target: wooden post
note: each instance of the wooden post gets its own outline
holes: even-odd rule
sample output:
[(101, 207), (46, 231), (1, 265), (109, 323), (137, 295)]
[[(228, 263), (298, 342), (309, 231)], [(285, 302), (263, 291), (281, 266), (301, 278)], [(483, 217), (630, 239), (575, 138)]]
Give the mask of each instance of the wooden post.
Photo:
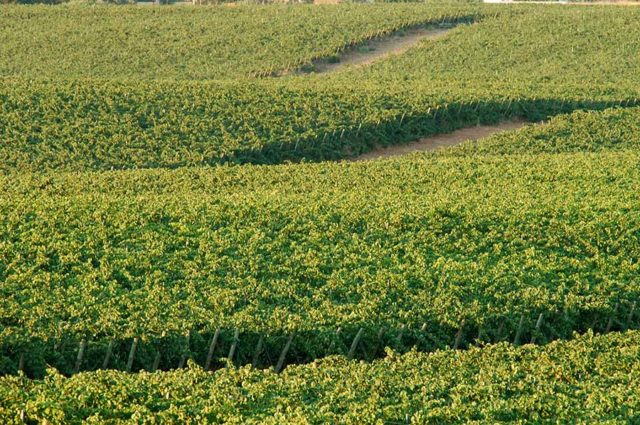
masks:
[[(156, 348), (156, 354), (155, 354), (153, 363), (151, 368), (151, 372), (155, 372), (158, 370), (160, 363), (161, 357), (161, 353), (160, 348)], [(166, 337), (166, 331), (163, 331), (160, 338), (163, 339)]]
[(353, 341), (347, 356), (349, 360), (353, 359), (354, 355), (355, 355), (355, 351), (362, 336), (363, 330), (363, 328), (360, 328), (355, 337)]
[(403, 336), (406, 326), (404, 323), (400, 328), (400, 329), (397, 340), (397, 344), (398, 348), (400, 348), (402, 341)]
[(544, 314), (542, 313), (541, 312), (536, 323), (535, 328), (534, 334), (533, 334), (530, 342), (531, 344), (535, 344), (536, 342), (537, 334), (539, 334), (543, 320)]
[[(335, 340), (332, 340), (330, 345), (329, 348), (329, 354), (333, 354), (332, 353), (335, 347)], [(336, 331), (336, 339), (339, 339), (340, 337), (341, 331), (341, 327), (337, 327), (339, 328)]]
[(632, 305), (630, 312), (627, 318), (627, 327), (631, 327), (634, 313), (636, 307), (636, 303), (635, 301)]
[(476, 340), (478, 343), (482, 343), (482, 339), (484, 335), (484, 330), (482, 325), (479, 325), (478, 330), (478, 334)]
[(126, 371), (129, 372), (132, 370), (133, 363), (135, 356), (135, 354), (139, 340), (139, 338), (135, 337), (132, 342), (132, 344), (130, 350), (126, 367)]
[[(569, 335), (570, 334), (573, 327), (571, 323), (571, 318), (569, 312), (569, 311), (566, 306), (563, 311), (564, 319), (565, 323), (564, 324), (566, 329), (565, 330), (569, 331)], [(565, 332), (561, 337), (563, 336), (567, 336)]]
[(154, 360), (152, 365), (151, 372), (155, 372), (158, 370), (160, 362), (161, 357), (160, 350), (158, 349), (154, 357)]
[(384, 334), (384, 327), (380, 327), (380, 328), (377, 335), (377, 341), (375, 346), (370, 356), (372, 358), (374, 358), (379, 349), (382, 342), (382, 338)]
[(496, 334), (495, 341), (493, 342), (499, 342), (502, 338), (502, 334), (504, 329), (504, 325), (505, 321), (503, 320), (502, 320), (499, 325), (498, 330)]
[(186, 361), (187, 353), (189, 349), (190, 331), (187, 331), (186, 336), (185, 334), (186, 340), (186, 347), (183, 347), (183, 352), (181, 355), (178, 366), (179, 369), (183, 368)]
[(228, 360), (232, 362), (236, 350), (239, 337), (239, 330), (237, 327), (234, 332), (233, 340), (228, 355)]
[(214, 352), (219, 338), (220, 332), (220, 328), (218, 327), (215, 332), (210, 343), (206, 361), (205, 366), (205, 371), (209, 371), (211, 369), (211, 365)]
[(605, 333), (609, 333), (613, 325), (615, 316), (616, 316), (619, 307), (619, 303), (616, 303), (614, 307), (614, 309), (608, 321), (605, 329)]
[[(421, 325), (420, 330), (421, 333), (426, 333), (427, 327), (427, 323), (425, 322)], [(426, 346), (425, 349), (426, 351)]]
[(102, 369), (107, 369), (112, 353), (114, 341), (110, 340), (108, 344), (104, 359), (102, 365)]
[(280, 373), (284, 365), (286, 355), (291, 345), (294, 335), (295, 334), (291, 334), (288, 339), (286, 344), (281, 353), (277, 364), (275, 370), (276, 373)]
[(600, 318), (598, 313), (596, 311), (595, 316), (592, 322), (589, 326), (589, 329), (592, 329), (595, 334), (596, 332), (596, 328), (595, 330), (596, 325), (598, 322)]
[(456, 350), (459, 348), (462, 338), (464, 330), (465, 322), (464, 318), (460, 323), (460, 327), (456, 334), (453, 349)]
[(255, 369), (257, 365), (259, 360), (259, 357), (262, 351), (263, 343), (263, 335), (260, 335), (257, 345), (256, 350), (253, 357), (252, 363), (252, 367)]
[(524, 314), (522, 314), (519, 322), (515, 337), (513, 341), (514, 346), (519, 344), (523, 326), (525, 317)]
[(25, 363), (24, 352), (21, 352), (19, 356), (18, 365), (18, 371), (23, 372), (24, 372), (24, 365)]
[(76, 360), (74, 368), (74, 373), (78, 373), (80, 369), (83, 360), (84, 354), (86, 347), (86, 339), (83, 338), (80, 343)]

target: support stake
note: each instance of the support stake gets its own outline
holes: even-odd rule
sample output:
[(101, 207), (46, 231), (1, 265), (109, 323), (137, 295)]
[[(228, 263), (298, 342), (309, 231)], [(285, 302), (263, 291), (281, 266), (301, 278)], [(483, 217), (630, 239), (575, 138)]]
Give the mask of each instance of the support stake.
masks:
[(102, 369), (107, 369), (110, 359), (110, 358), (112, 354), (114, 341), (110, 340), (108, 344), (104, 359), (102, 365)]
[(630, 312), (627, 318), (627, 327), (631, 327), (632, 325), (632, 321), (634, 313), (636, 307), (636, 303), (635, 301), (632, 305)]
[[(332, 354), (336, 344), (336, 340), (332, 340), (328, 350), (330, 354)], [(342, 331), (341, 327), (338, 327), (337, 331), (336, 329), (336, 339), (338, 340), (340, 339), (341, 331)], [(343, 343), (339, 344), (342, 345), (342, 344)]]
[(375, 358), (376, 354), (380, 348), (380, 346), (382, 343), (382, 339), (385, 331), (384, 327), (380, 327), (380, 328), (377, 335), (377, 341), (375, 346), (370, 356), (371, 358)]
[(506, 321), (502, 320), (499, 325), (498, 330), (496, 334), (495, 341), (496, 343), (501, 341), (502, 337), (502, 335), (504, 328), (504, 324), (505, 322)]
[(353, 340), (352, 344), (348, 353), (348, 358), (349, 360), (353, 359), (356, 350), (359, 342), (362, 336), (363, 330), (363, 328), (360, 328)]
[(277, 374), (278, 373), (282, 370), (282, 366), (284, 366), (284, 360), (287, 356), (287, 351), (288, 353), (290, 346), (291, 348), (291, 341), (293, 341), (293, 334), (291, 334), (280, 354), (280, 358), (278, 359), (278, 363), (275, 370)]
[(24, 367), (25, 361), (24, 356), (24, 352), (21, 352), (19, 356), (18, 365), (18, 370), (22, 372), (24, 372)]
[(536, 323), (534, 332), (531, 339), (531, 344), (535, 344), (537, 336), (540, 332), (541, 327), (543, 320), (544, 314), (542, 313), (541, 312)]
[(219, 338), (220, 332), (220, 328), (218, 327), (215, 332), (210, 343), (208, 352), (205, 365), (205, 371), (209, 371), (211, 369), (211, 365), (214, 352)]
[(406, 327), (404, 323), (400, 328), (400, 330), (397, 339), (397, 345), (399, 349), (401, 347), (403, 335)]
[(239, 337), (239, 330), (237, 327), (234, 332), (233, 340), (228, 355), (228, 360), (232, 362), (236, 350)]
[(515, 336), (513, 342), (514, 345), (518, 345), (519, 344), (523, 326), (525, 317), (522, 313)]
[(454, 343), (453, 349), (456, 350), (459, 348), (462, 338), (464, 330), (465, 322), (464, 318), (460, 323), (460, 327), (456, 335)]
[(178, 368), (181, 369), (183, 368), (186, 361), (187, 355), (187, 353), (189, 350), (190, 330), (189, 332), (188, 330), (185, 336), (186, 341), (186, 345), (187, 346), (183, 347), (183, 352), (181, 356), (179, 361)]
[[(158, 369), (160, 364), (161, 356), (161, 352), (159, 346), (156, 350), (156, 352), (152, 366), (151, 371), (152, 372), (156, 372)], [(166, 331), (163, 331), (160, 338), (161, 340), (165, 338), (166, 336)]]
[(159, 349), (158, 349), (154, 358), (154, 360), (152, 366), (151, 372), (156, 372), (158, 369), (160, 363), (161, 355)]
[(260, 335), (254, 355), (252, 362), (252, 368), (256, 368), (257, 365), (259, 360), (259, 357), (262, 351), (264, 340), (263, 335)]
[(280, 373), (280, 371), (281, 371), (285, 361), (286, 355), (291, 345), (294, 335), (295, 334), (291, 334), (288, 339), (286, 344), (283, 349), (281, 353), (277, 364), (275, 370), (276, 373)]
[(74, 373), (78, 373), (80, 369), (83, 360), (84, 354), (86, 347), (86, 339), (83, 338), (80, 343), (76, 360), (74, 368)]
[(132, 370), (133, 363), (135, 356), (135, 354), (139, 340), (139, 338), (135, 337), (132, 342), (132, 344), (130, 350), (126, 367), (126, 371), (129, 372)]
[(619, 305), (619, 303), (616, 303), (614, 307), (614, 309), (608, 321), (605, 329), (605, 333), (609, 333), (613, 325), (614, 321), (614, 319), (618, 311)]
[(481, 345), (482, 343), (482, 339), (484, 335), (484, 330), (482, 325), (479, 325), (478, 330), (478, 334), (476, 339), (477, 343)]

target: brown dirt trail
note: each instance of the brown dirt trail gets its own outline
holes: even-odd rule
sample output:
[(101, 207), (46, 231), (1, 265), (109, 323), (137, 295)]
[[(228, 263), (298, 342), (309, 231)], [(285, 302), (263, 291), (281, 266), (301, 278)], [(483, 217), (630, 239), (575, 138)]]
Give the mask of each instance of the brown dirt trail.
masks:
[(366, 66), (392, 55), (396, 55), (401, 54), (413, 47), (423, 40), (427, 39), (431, 40), (441, 38), (449, 32), (452, 28), (413, 28), (383, 37), (370, 40), (356, 47), (349, 49), (341, 54), (339, 62), (331, 63), (324, 61), (319, 61), (314, 64), (314, 72), (319, 73), (323, 73), (334, 72), (346, 67), (355, 66)]
[(429, 151), (444, 147), (453, 146), (469, 140), (475, 141), (492, 135), (500, 132), (519, 129), (530, 123), (522, 120), (514, 120), (499, 123), (495, 125), (487, 126), (479, 126), (464, 128), (450, 133), (431, 136), (410, 143), (378, 148), (351, 159), (351, 161), (365, 161), (403, 155), (412, 153)]

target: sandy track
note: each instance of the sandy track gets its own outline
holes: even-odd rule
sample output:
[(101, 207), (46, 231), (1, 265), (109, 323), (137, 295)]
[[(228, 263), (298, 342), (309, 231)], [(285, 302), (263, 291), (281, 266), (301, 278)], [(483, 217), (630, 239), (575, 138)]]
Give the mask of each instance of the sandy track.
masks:
[(443, 147), (453, 146), (469, 140), (478, 140), (500, 132), (519, 129), (530, 123), (521, 120), (515, 120), (511, 121), (507, 121), (491, 126), (480, 126), (470, 127), (458, 130), (451, 133), (430, 136), (411, 143), (396, 145), (382, 148), (378, 148), (351, 159), (351, 161), (364, 161), (403, 155), (416, 152), (421, 152), (434, 150)]
[(401, 32), (397, 32), (385, 37), (370, 40), (356, 47), (346, 50), (340, 57), (340, 61), (335, 63), (329, 63), (325, 61), (319, 61), (314, 64), (314, 72), (321, 73), (334, 72), (342, 68), (352, 66), (366, 66), (392, 55), (396, 55), (401, 54), (426, 39), (434, 39), (441, 38), (451, 30), (451, 28), (413, 28)]

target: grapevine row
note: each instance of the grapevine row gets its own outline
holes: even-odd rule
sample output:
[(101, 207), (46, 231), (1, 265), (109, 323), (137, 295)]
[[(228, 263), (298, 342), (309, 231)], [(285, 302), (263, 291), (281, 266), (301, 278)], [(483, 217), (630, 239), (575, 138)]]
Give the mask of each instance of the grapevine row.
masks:
[(418, 328), (403, 326), (396, 328), (382, 328), (361, 327), (357, 329), (339, 328), (334, 332), (305, 332), (283, 335), (242, 332), (238, 329), (216, 329), (214, 333), (189, 331), (184, 334), (168, 335), (164, 333), (157, 337), (97, 340), (88, 338), (64, 337), (52, 340), (34, 340), (13, 346), (0, 344), (3, 367), (1, 374), (25, 373), (31, 377), (41, 377), (48, 367), (54, 367), (62, 373), (71, 374), (89, 370), (116, 369), (131, 372), (183, 369), (188, 361), (198, 364), (206, 371), (215, 370), (230, 364), (249, 365), (255, 368), (271, 368), (280, 373), (286, 365), (309, 362), (317, 359), (339, 354), (351, 359), (373, 360), (382, 357), (389, 348), (399, 352), (414, 350), (429, 352), (451, 348), (455, 350), (508, 341), (516, 346), (523, 344), (543, 344), (560, 339), (567, 340), (580, 333), (593, 332), (605, 334), (615, 331), (623, 331), (640, 328), (640, 315), (637, 302), (623, 301), (604, 311), (572, 314), (568, 311), (513, 315), (482, 321), (482, 325), (462, 320), (457, 328), (444, 326), (438, 323), (424, 323)]
[(114, 371), (87, 372), (66, 378), (50, 368), (44, 380), (30, 380), (23, 376), (0, 377), (0, 414), (7, 423), (41, 422), (45, 420), (53, 424), (85, 421), (131, 423), (158, 421), (165, 423), (375, 423), (449, 423), (526, 421), (535, 422), (569, 422), (574, 421), (624, 423), (633, 422), (640, 410), (640, 386), (638, 364), (640, 356), (640, 332), (631, 331), (601, 336), (588, 334), (571, 341), (556, 342), (543, 346), (498, 344), (464, 351), (447, 350), (431, 354), (412, 351), (402, 355), (389, 350), (384, 358), (371, 363), (349, 361), (343, 356), (334, 356), (308, 365), (290, 366), (281, 374), (244, 367), (228, 367), (210, 374), (191, 362), (188, 368), (169, 372), (132, 374)]

